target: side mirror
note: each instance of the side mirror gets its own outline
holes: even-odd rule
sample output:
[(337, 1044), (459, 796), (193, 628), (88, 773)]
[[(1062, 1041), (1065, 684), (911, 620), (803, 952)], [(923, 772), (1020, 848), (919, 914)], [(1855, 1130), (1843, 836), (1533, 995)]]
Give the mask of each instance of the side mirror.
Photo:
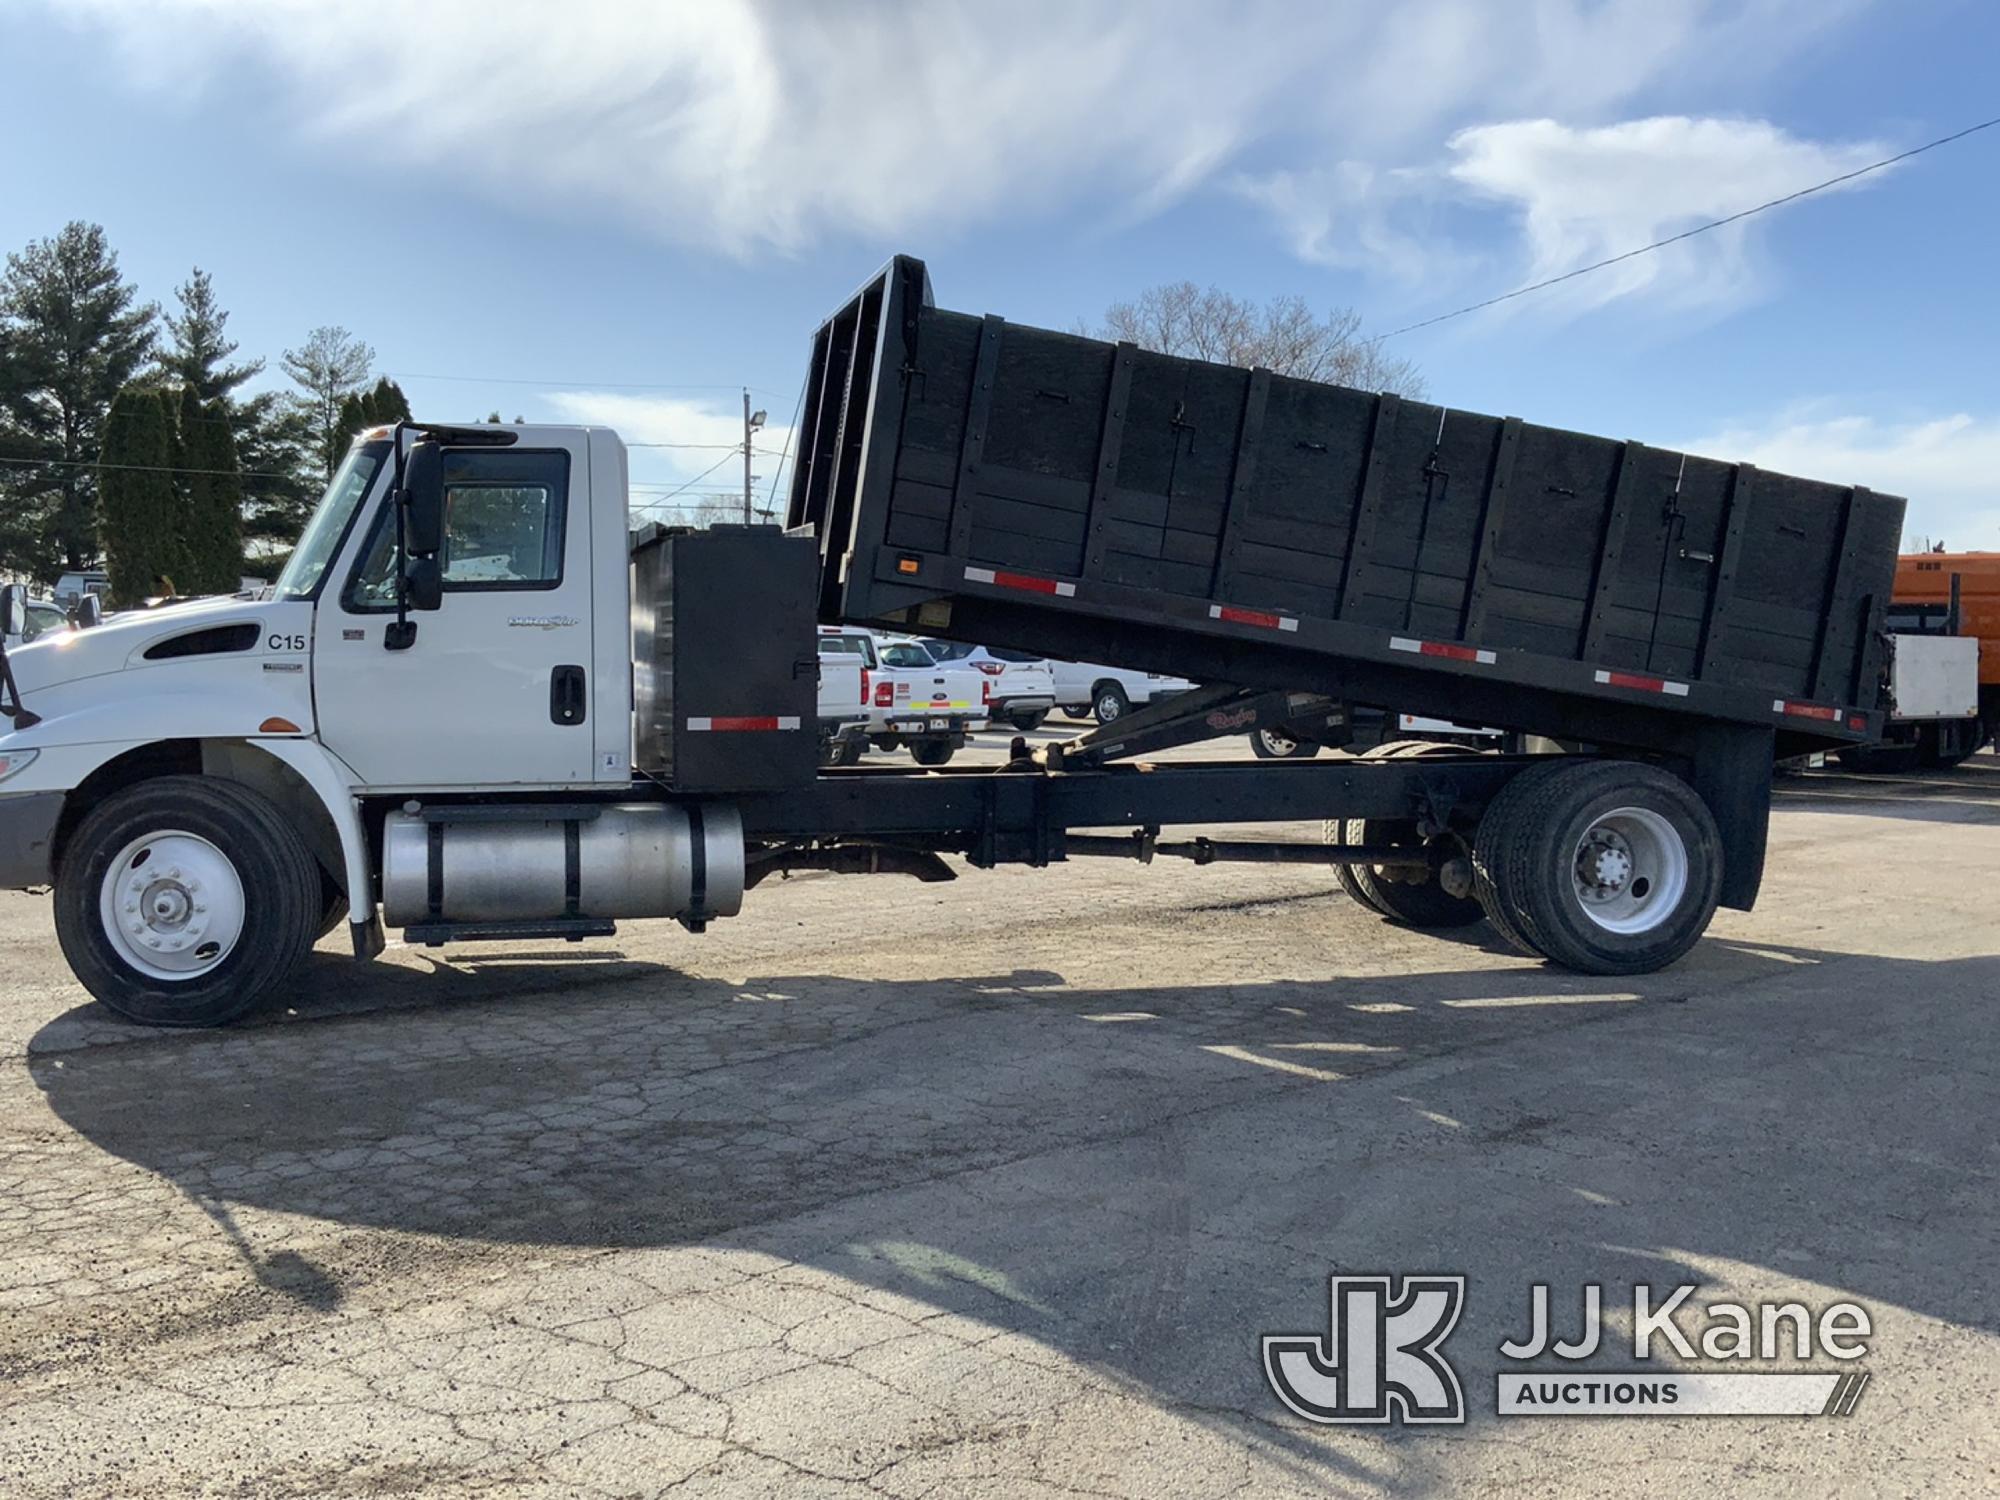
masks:
[(441, 608), (443, 596), (442, 566), (435, 556), (412, 558), (406, 566), (406, 596), (409, 609), (420, 611), (435, 611)]
[(407, 551), (415, 557), (433, 556), (441, 550), (444, 542), (444, 495), (442, 449), (436, 442), (422, 441), (413, 446), (405, 461), (403, 500), (405, 507), (404, 527)]
[(24, 635), (27, 627), (27, 590), (25, 584), (8, 584), (0, 589), (0, 635), (15, 637)]
[(101, 596), (95, 593), (85, 593), (76, 607), (74, 625), (76, 629), (83, 630), (91, 629), (101, 624), (104, 612)]

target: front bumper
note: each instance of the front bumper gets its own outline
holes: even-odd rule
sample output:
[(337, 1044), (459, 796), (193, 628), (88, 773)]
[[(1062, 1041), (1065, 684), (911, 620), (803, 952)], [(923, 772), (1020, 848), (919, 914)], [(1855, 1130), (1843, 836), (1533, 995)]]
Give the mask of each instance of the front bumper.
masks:
[(0, 890), (49, 884), (52, 879), (55, 832), (68, 793), (61, 791), (0, 794)]

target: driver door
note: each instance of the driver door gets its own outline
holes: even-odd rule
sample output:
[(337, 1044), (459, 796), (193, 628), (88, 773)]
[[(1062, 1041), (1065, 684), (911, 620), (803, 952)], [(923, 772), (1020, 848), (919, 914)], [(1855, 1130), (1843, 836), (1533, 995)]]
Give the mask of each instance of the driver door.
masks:
[(395, 507), (383, 501), (342, 574), (330, 581), (317, 610), (314, 658), (316, 705), (321, 739), (374, 789), (410, 790), (566, 784), (591, 780), (595, 727), (589, 720), (593, 628), (588, 449), (578, 445), (447, 448), (444, 455), (443, 603), (437, 611), (411, 612), (417, 638), (406, 651), (385, 650), (384, 630), (394, 619)]

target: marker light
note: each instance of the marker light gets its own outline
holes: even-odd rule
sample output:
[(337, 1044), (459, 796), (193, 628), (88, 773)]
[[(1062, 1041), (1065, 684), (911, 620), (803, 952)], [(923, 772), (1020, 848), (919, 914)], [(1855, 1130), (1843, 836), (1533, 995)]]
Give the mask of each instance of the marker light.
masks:
[(31, 764), (37, 757), (39, 752), (34, 749), (19, 749), (0, 753), (0, 783), (5, 781)]

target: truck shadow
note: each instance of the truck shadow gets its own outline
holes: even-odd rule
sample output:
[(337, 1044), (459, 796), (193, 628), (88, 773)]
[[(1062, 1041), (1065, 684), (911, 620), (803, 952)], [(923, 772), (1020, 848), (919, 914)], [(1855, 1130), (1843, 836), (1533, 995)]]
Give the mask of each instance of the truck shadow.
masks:
[[(106, 1046), (31, 1048), (29, 1070), (59, 1118), (99, 1148), (162, 1176), (198, 1202), (499, 1246), (708, 1247), (774, 1255), (799, 1272), (880, 1289), (1032, 1339), (1140, 1385), (1181, 1412), (1239, 1430), (1245, 1414), (1314, 1481), (1371, 1475), (1279, 1417), (1258, 1370), (1260, 1332), (1324, 1331), (1328, 1272), (1443, 1270), (1469, 1276), (1468, 1313), (1454, 1339), (1474, 1414), (1490, 1410), (1496, 1344), (1522, 1330), (1528, 1283), (1607, 1282), (1607, 1306), (1634, 1280), (1822, 1288), (1996, 1333), (2000, 1310), (1976, 1249), (2000, 1229), (1974, 1164), (1988, 1157), (1999, 957), (1929, 963), (1710, 941), (1675, 971), (1629, 980), (1586, 979), (1523, 966), (1356, 978), (1074, 988), (1049, 971), (906, 982), (795, 974), (729, 984), (624, 961), (524, 954), (442, 977), (382, 968), (366, 982), (378, 1014)], [(369, 1262), (334, 1243), (296, 1304), (331, 1309)], [(1879, 1026), (1857, 1027), (1854, 996), (1882, 998)]]
[(2000, 822), (2000, 753), (1984, 752), (1949, 770), (1914, 770), (1904, 773), (1859, 774), (1830, 770), (1779, 777), (1774, 787), (1774, 809), (1786, 812), (1819, 812), (1927, 821), (1988, 824)]

